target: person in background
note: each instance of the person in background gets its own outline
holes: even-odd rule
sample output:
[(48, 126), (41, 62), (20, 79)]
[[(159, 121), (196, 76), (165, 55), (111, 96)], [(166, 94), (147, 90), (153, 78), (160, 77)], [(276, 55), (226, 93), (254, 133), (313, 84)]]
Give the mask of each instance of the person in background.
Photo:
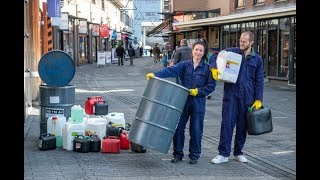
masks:
[(123, 44), (119, 44), (117, 48), (116, 47), (116, 52), (118, 59), (118, 66), (123, 65), (125, 65), (123, 63), (123, 59), (125, 55), (125, 49), (123, 48)]
[(173, 63), (176, 52), (176, 51), (179, 47), (180, 46), (176, 46), (172, 53), (171, 59), (169, 60), (168, 61), (167, 66), (172, 66), (175, 64)]
[[(228, 48), (224, 50), (232, 52), (242, 55), (242, 60), (238, 77), (236, 83), (230, 83), (224, 82), (224, 88), (222, 110), (222, 117), (220, 133), (220, 139), (218, 148), (219, 154), (210, 161), (215, 164), (220, 163), (227, 162), (231, 152), (231, 146), (234, 128), (236, 125), (236, 132), (234, 142), (233, 156), (235, 160), (246, 163), (247, 159), (243, 154), (242, 150), (245, 143), (247, 133), (246, 130), (246, 119), (245, 121), (246, 112), (250, 106), (259, 109), (262, 105), (264, 86), (264, 74), (263, 61), (260, 55), (254, 52), (252, 46), (254, 42), (254, 36), (252, 32), (246, 31), (241, 34), (239, 42), (240, 46), (238, 47)], [(218, 75), (220, 74), (216, 62), (217, 56), (213, 56), (212, 62), (210, 62), (210, 69), (215, 80), (219, 80)]]
[(159, 48), (157, 43), (156, 43), (153, 48), (152, 50), (154, 58), (154, 62), (156, 63), (160, 61), (159, 59), (160, 57), (160, 52), (161, 54), (160, 49), (161, 48)]
[(191, 60), (192, 60), (192, 49), (188, 46), (187, 41), (187, 39), (181, 39), (180, 42), (180, 47), (176, 50), (174, 60), (174, 64), (176, 64), (182, 61)]
[(140, 55), (141, 58), (143, 54), (143, 48), (142, 45), (139, 49)]
[[(180, 42), (180, 47), (176, 50), (173, 61), (173, 64), (176, 64), (182, 61), (187, 61), (192, 60), (192, 49), (188, 46), (187, 41), (187, 39), (181, 39)], [(180, 80), (178, 76), (176, 79), (176, 83), (179, 84), (180, 84)]]
[(209, 65), (204, 62), (203, 57), (206, 57), (205, 48), (207, 48), (203, 42), (199, 41), (194, 43), (192, 51), (192, 59), (189, 61), (183, 61), (174, 65), (155, 72), (156, 73), (148, 73), (146, 76), (148, 80), (154, 76), (162, 78), (173, 77), (181, 77), (181, 85), (189, 89), (189, 95), (178, 123), (173, 139), (173, 157), (171, 161), (173, 163), (177, 163), (183, 160), (184, 154), (183, 150), (185, 138), (185, 131), (186, 125), (190, 117), (189, 128), (190, 135), (189, 148), (189, 152), (190, 164), (196, 164), (201, 153), (201, 143), (203, 131), (203, 125), (205, 113), (206, 96), (214, 91), (216, 86), (216, 81), (212, 77), (209, 67)]
[(130, 59), (130, 66), (133, 66), (133, 60), (136, 54), (135, 55), (135, 51), (133, 47), (131, 46), (133, 45), (130, 45), (128, 50), (128, 54)]

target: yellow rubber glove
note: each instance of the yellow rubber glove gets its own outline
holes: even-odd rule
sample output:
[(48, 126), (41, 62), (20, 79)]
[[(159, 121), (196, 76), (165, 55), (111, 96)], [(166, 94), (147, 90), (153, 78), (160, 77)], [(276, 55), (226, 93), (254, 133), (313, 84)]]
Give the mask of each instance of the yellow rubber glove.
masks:
[(255, 101), (251, 107), (252, 109), (254, 107), (258, 110), (261, 108), (262, 104), (261, 100), (255, 100)]
[(196, 87), (195, 89), (191, 89), (189, 90), (189, 94), (192, 96), (196, 96), (198, 93), (198, 89)]
[(155, 73), (150, 73), (146, 74), (147, 81), (148, 80), (156, 75), (153, 74)]
[(210, 71), (212, 72), (212, 76), (215, 80), (219, 81), (218, 75), (221, 74), (220, 71), (215, 68), (211, 68)]

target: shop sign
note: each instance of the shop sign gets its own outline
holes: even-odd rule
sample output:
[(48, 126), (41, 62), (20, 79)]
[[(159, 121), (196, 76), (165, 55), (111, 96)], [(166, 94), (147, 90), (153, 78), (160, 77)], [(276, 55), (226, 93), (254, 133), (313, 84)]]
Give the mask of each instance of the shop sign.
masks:
[(99, 25), (93, 24), (92, 27), (92, 36), (99, 36), (99, 27), (100, 29)]
[(102, 24), (100, 28), (100, 37), (103, 38), (107, 38), (110, 36), (109, 29), (109, 28), (106, 24)]
[(60, 30), (64, 30), (68, 31), (69, 29), (69, 22), (68, 13), (61, 13), (61, 15), (59, 27)]
[(112, 33), (112, 37), (111, 38), (112, 40), (116, 40), (117, 36), (117, 34), (116, 30), (113, 30)]
[(79, 20), (79, 34), (87, 34), (87, 27), (88, 29), (87, 25), (87, 21), (85, 20)]
[(48, 13), (48, 17), (60, 17), (61, 15), (61, 0), (47, 0)]

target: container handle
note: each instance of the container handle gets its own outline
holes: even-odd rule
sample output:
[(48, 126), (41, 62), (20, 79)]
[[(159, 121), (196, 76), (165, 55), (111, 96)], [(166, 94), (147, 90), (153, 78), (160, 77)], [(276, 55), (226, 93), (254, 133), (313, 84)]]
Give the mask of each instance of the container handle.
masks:
[(115, 136), (109, 136), (106, 138), (111, 139), (119, 139), (119, 137)]
[(55, 136), (50, 133), (42, 133), (41, 136), (45, 136), (49, 137), (50, 136)]

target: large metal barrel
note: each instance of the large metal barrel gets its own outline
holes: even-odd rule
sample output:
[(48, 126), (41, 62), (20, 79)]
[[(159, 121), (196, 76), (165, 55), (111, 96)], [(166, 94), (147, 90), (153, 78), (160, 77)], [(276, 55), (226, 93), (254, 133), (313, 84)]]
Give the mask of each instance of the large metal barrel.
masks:
[(49, 86), (58, 87), (60, 87), (68, 85), (69, 83), (73, 78), (75, 74), (75, 68), (74, 63), (70, 55), (69, 55), (63, 51), (59, 50), (52, 50), (43, 55), (43, 56), (40, 60), (38, 66), (38, 70), (41, 80)]
[(147, 148), (153, 149), (163, 153), (168, 153), (175, 131), (177, 125), (187, 99), (189, 94), (189, 90), (182, 86), (164, 79), (154, 77), (149, 80), (141, 100), (137, 111), (129, 132), (128, 137), (129, 140), (135, 143), (146, 147)]
[(47, 131), (47, 121), (48, 117), (55, 116), (65, 116), (67, 120), (71, 115), (71, 107), (74, 106), (75, 102), (75, 86), (73, 85), (69, 85), (61, 87), (53, 87), (45, 85), (40, 85), (39, 87), (40, 99), (40, 108), (41, 106), (40, 113), (40, 134), (48, 132)]

